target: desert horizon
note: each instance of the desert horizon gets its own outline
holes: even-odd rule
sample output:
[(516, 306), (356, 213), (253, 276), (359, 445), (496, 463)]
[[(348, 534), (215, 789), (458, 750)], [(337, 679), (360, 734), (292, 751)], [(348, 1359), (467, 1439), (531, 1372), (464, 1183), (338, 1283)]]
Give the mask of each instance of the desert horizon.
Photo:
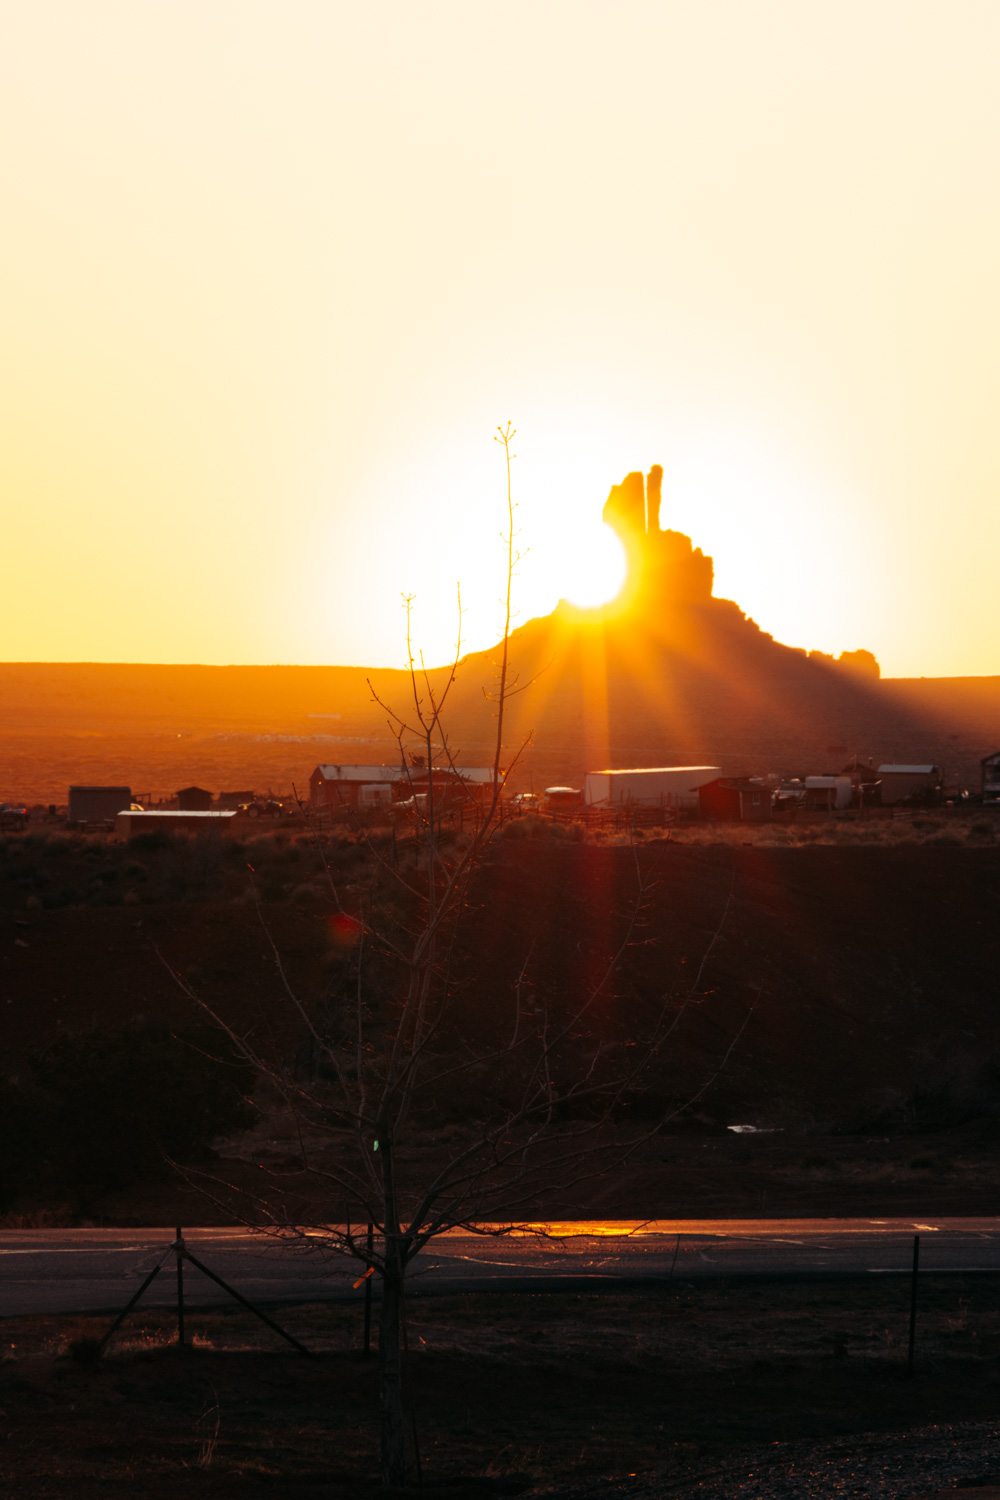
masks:
[[(838, 657), (774, 641), (732, 601), (714, 597), (712, 561), (683, 534), (659, 528), (659, 478), (654, 526), (615, 519), (622, 486), (613, 486), (604, 512), (619, 529), (628, 565), (619, 591), (606, 605), (582, 609), (561, 602), (552, 613), (513, 627), (508, 649), (528, 689), (512, 701), (502, 759), (514, 763), (508, 789), (512, 793), (579, 781), (602, 767), (712, 763), (728, 776), (826, 774), (850, 758), (940, 765), (955, 790), (976, 790), (980, 766), (1000, 728), (1000, 677), (896, 678), (882, 677), (877, 659), (855, 640)], [(62, 805), (69, 784), (124, 782), (161, 801), (183, 782), (223, 789), (248, 786), (284, 797), (303, 788), (317, 762), (385, 764), (399, 759), (400, 746), (386, 724), (385, 702), (408, 703), (412, 688), (407, 670), (356, 666), (2, 662), (0, 687), (5, 709), (0, 739), (10, 798)], [(490, 719), (477, 711), (495, 673), (497, 647), (459, 656), (452, 734), (473, 763), (489, 755)], [(448, 665), (429, 666), (429, 682), (444, 681)], [(632, 474), (644, 505), (642, 474)]]

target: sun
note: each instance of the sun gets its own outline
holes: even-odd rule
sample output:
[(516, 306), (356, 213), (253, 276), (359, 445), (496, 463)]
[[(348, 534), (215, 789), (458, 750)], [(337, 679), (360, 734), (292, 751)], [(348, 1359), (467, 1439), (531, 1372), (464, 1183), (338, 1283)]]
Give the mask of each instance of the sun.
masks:
[(591, 525), (580, 525), (561, 539), (564, 586), (562, 591), (569, 602), (581, 608), (595, 607), (613, 600), (620, 592), (625, 582), (627, 567), (625, 551), (620, 540), (608, 526), (596, 521)]

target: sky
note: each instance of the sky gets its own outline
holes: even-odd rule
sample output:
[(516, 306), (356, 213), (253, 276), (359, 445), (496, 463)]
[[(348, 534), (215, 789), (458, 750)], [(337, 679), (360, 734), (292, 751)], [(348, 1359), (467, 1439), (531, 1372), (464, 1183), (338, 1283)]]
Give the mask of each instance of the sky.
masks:
[(460, 583), (465, 647), (490, 645), (501, 623), (505, 473), (497, 425), (514, 424), (518, 622), (549, 611), (561, 596), (592, 603), (614, 589), (621, 553), (599, 516), (609, 488), (631, 470), (664, 465), (663, 519), (715, 557), (717, 589), (783, 642), (830, 652), (867, 647), (890, 676), (1000, 674), (995, 579), (1000, 548), (1000, 192), (1000, 7), (994, 1), (846, 0), (504, 0), (379, 0), (363, 5), (310, 0), (0, 0), (0, 330), (0, 493), (4, 509), (0, 657), (6, 659), (403, 664), (403, 595), (414, 595), (414, 641), (436, 662), (454, 645)]

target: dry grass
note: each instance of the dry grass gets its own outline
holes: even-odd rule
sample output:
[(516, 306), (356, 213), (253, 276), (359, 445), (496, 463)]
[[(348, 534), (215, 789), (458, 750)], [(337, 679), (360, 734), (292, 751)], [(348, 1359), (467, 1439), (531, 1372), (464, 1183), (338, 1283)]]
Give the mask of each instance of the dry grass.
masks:
[(673, 841), (701, 846), (732, 846), (755, 845), (774, 848), (825, 846), (854, 847), (914, 847), (922, 845), (960, 847), (985, 847), (1000, 841), (1000, 809), (996, 814), (979, 810), (971, 815), (963, 810), (944, 810), (906, 818), (891, 818), (873, 815), (847, 814), (820, 817), (814, 821), (776, 821), (765, 823), (723, 823), (682, 825), (669, 834)]
[[(461, 1476), (481, 1476), (475, 1493), (509, 1492), (608, 1473), (676, 1470), (694, 1458), (723, 1456), (739, 1444), (822, 1437), (994, 1414), (1000, 1348), (1000, 1278), (924, 1277), (920, 1289), (917, 1380), (905, 1380), (909, 1288), (905, 1278), (762, 1284), (667, 1285), (642, 1294), (483, 1296), (414, 1300), (410, 1312), (411, 1379), (425, 1486), (447, 1481), (462, 1496)], [(69, 1354), (104, 1331), (107, 1318), (21, 1319), (6, 1323), (0, 1386), (8, 1430), (6, 1472), (9, 1495), (67, 1496), (85, 1492), (171, 1494), (196, 1470), (201, 1494), (218, 1495), (321, 1484), (324, 1497), (374, 1492), (377, 1361), (360, 1358), (361, 1306), (337, 1304), (282, 1308), (277, 1318), (320, 1355), (311, 1361), (286, 1352), (273, 1335), (240, 1310), (199, 1311), (191, 1317), (192, 1348), (178, 1352), (169, 1312), (149, 1312), (135, 1320), (99, 1364)]]
[[(109, 907), (227, 900), (237, 905), (253, 901), (248, 866), (253, 868), (256, 893), (266, 902), (308, 903), (326, 898), (327, 867), (342, 888), (369, 879), (373, 862), (364, 839), (345, 831), (315, 836), (278, 829), (218, 842), (155, 831), (125, 844), (110, 838), (55, 833), (0, 836), (0, 902), (10, 908), (39, 912), (68, 906)], [(503, 842), (584, 843), (612, 847), (664, 840), (699, 846), (795, 848), (823, 845), (845, 847), (990, 846), (1000, 840), (1000, 809), (940, 809), (899, 818), (851, 813), (757, 823), (683, 823), (672, 830), (592, 828), (580, 822), (557, 822), (531, 815), (508, 821), (498, 833)], [(367, 837), (406, 866), (416, 857), (413, 829), (399, 828), (393, 847), (391, 829), (369, 829)], [(447, 829), (444, 835), (460, 850), (469, 836)]]

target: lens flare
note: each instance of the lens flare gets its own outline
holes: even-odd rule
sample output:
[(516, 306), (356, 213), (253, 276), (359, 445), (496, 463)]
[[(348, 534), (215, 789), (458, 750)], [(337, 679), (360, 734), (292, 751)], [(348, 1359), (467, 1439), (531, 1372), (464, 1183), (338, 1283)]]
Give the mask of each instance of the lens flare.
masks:
[(360, 938), (362, 929), (360, 923), (354, 918), (345, 913), (339, 913), (329, 920), (330, 937), (335, 946), (346, 949), (355, 946)]

